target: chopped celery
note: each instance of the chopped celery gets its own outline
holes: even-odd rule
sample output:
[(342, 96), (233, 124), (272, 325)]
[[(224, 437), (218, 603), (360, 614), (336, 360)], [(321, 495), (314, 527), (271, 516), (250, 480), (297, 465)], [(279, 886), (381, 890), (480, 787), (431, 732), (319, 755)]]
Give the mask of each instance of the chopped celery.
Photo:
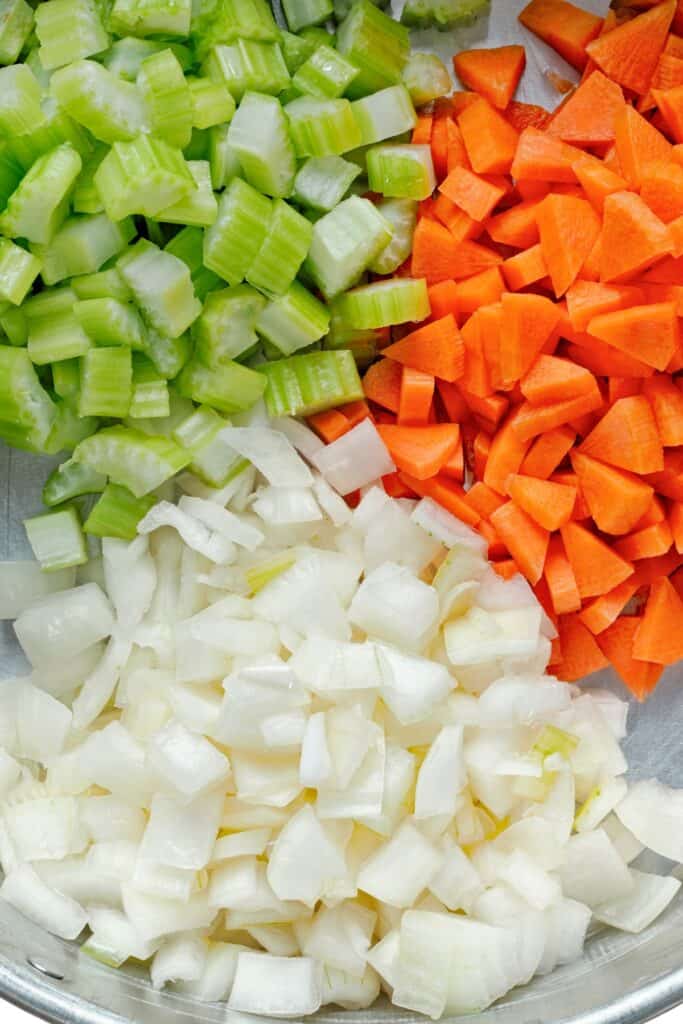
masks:
[(274, 417), (289, 415), (296, 416), (308, 415), (363, 398), (363, 388), (352, 354), (347, 351), (323, 351), (294, 356), (264, 364), (259, 370), (267, 380), (265, 399), (269, 414)]
[(393, 234), (391, 240), (370, 265), (369, 269), (375, 273), (384, 275), (393, 273), (410, 255), (412, 248), (413, 238), (417, 217), (417, 202), (411, 199), (401, 198), (383, 200), (377, 204), (377, 209), (391, 226)]
[(44, 282), (49, 285), (57, 283), (69, 277), (95, 273), (109, 260), (124, 250), (136, 233), (133, 221), (128, 217), (114, 224), (103, 212), (91, 215), (79, 215), (68, 218), (56, 232), (50, 243), (45, 246), (32, 246), (33, 250), (43, 263), (42, 276)]
[(352, 196), (314, 223), (312, 240), (305, 266), (327, 299), (332, 298), (353, 285), (391, 240), (392, 234), (391, 227), (369, 200)]
[(20, 237), (39, 244), (48, 244), (66, 215), (69, 193), (81, 169), (82, 164), (81, 157), (69, 144), (63, 144), (38, 159), (22, 180), (10, 198), (6, 209), (0, 218), (0, 227), (5, 234), (15, 238)]
[[(53, 72), (45, 69), (40, 61), (38, 42), (34, 32), (31, 32), (26, 41), (26, 47), (31, 47), (25, 57), (24, 62), (34, 75), (44, 91), (48, 92), (50, 82)], [(3, 0), (4, 4), (8, 0)]]
[(165, 250), (184, 262), (189, 269), (194, 289), (198, 299), (203, 302), (208, 293), (222, 284), (218, 275), (204, 266), (203, 261), (203, 244), (204, 232), (199, 228), (187, 226), (180, 231), (166, 244)]
[(280, 354), (289, 355), (310, 345), (324, 336), (329, 328), (330, 316), (327, 307), (311, 294), (298, 281), (294, 281), (286, 293), (270, 302), (259, 315), (256, 322), (256, 328), (259, 334), (275, 346)]
[(579, 743), (579, 738), (553, 725), (545, 725), (541, 731), (532, 749), (545, 756), (549, 756), (553, 754), (560, 754), (567, 759)]
[(103, 211), (104, 205), (97, 190), (94, 180), (95, 173), (108, 151), (108, 147), (103, 143), (97, 143), (94, 151), (85, 158), (82, 169), (75, 184), (72, 196), (72, 208), (75, 213), (95, 214)]
[(408, 30), (380, 10), (369, 0), (357, 0), (338, 29), (337, 48), (349, 61), (358, 67), (360, 72), (351, 85), (349, 92), (353, 97), (364, 96), (399, 82), (403, 68), (409, 56), (410, 46)]
[(56, 71), (51, 80), (51, 92), (65, 111), (77, 122), (85, 127), (98, 139), (109, 144), (119, 141), (130, 141), (146, 128), (146, 112), (142, 96), (135, 85), (120, 78), (95, 61), (89, 60), (80, 60)]
[(278, 42), (280, 33), (267, 0), (201, 0), (193, 5), (191, 33), (194, 39), (196, 53), (199, 60), (203, 59), (212, 46), (219, 43), (231, 43), (240, 38), (270, 42)]
[(9, 144), (5, 143), (0, 146), (0, 208), (4, 209), (10, 196), (16, 189), (23, 176), (25, 169), (12, 153)]
[(367, 366), (377, 358), (381, 347), (381, 339), (378, 331), (371, 329), (361, 331), (348, 326), (338, 314), (333, 306), (331, 312), (330, 329), (323, 342), (324, 349), (333, 351), (343, 349), (348, 349), (359, 366)]
[(366, 155), (368, 179), (371, 190), (389, 197), (422, 200), (430, 197), (436, 186), (436, 179), (432, 159), (431, 148), (427, 145), (382, 144), (371, 148)]
[(240, 284), (260, 249), (266, 236), (272, 208), (270, 200), (240, 178), (234, 178), (220, 197), (217, 220), (206, 230), (204, 238), (204, 264), (230, 284)]
[(274, 201), (266, 236), (257, 256), (250, 266), (246, 276), (249, 283), (269, 295), (283, 295), (294, 281), (307, 254), (311, 240), (313, 227), (309, 221), (283, 200), (279, 199)]
[(137, 499), (148, 494), (189, 464), (192, 457), (172, 441), (164, 437), (147, 435), (137, 430), (122, 426), (106, 427), (80, 443), (74, 453), (74, 459), (108, 476), (110, 480), (127, 488)]
[(169, 384), (168, 396), (169, 402), (169, 416), (161, 417), (131, 419), (127, 418), (123, 421), (125, 426), (145, 435), (167, 437), (171, 436), (178, 425), (190, 415), (194, 408), (194, 403), (177, 393), (174, 384)]
[(250, 91), (244, 97), (230, 124), (227, 141), (236, 154), (247, 181), (260, 191), (276, 197), (290, 195), (296, 171), (295, 157), (288, 129), (287, 120), (279, 103), (274, 97)]
[(131, 350), (126, 347), (102, 347), (89, 349), (81, 359), (81, 375), (78, 410), (80, 416), (94, 416), (122, 418), (128, 415), (132, 396), (132, 359)]
[(115, 221), (120, 220), (131, 214), (141, 214), (148, 217), (155, 217), (162, 211), (188, 195), (197, 186), (181, 151), (160, 140), (141, 135), (131, 142), (116, 142), (98, 168), (94, 180), (108, 216)]
[(67, 459), (49, 475), (42, 492), (43, 503), (48, 507), (52, 507), (81, 496), (88, 494), (100, 493), (105, 488), (107, 481), (106, 477), (102, 474), (81, 463), (74, 462), (73, 459)]
[(42, 386), (27, 352), (23, 349), (0, 345), (0, 437), (12, 444), (40, 451), (45, 445), (56, 416), (56, 406)]
[(304, 96), (287, 103), (284, 109), (289, 122), (290, 133), (297, 157), (336, 155), (352, 150), (360, 145), (360, 130), (354, 117), (352, 107), (347, 99), (336, 99), (324, 100), (312, 97)]
[(191, 94), (180, 63), (172, 50), (169, 48), (145, 59), (141, 65), (137, 80), (137, 84), (147, 108), (151, 132), (172, 146), (183, 149), (188, 145), (191, 139), (193, 120), (193, 108)]
[(401, 134), (411, 130), (416, 123), (417, 118), (409, 92), (402, 83), (382, 90), (357, 100), (352, 104), (354, 116), (360, 128), (362, 145), (370, 145)]
[(72, 400), (57, 399), (55, 403), (56, 407), (56, 418), (44, 449), (46, 454), (54, 455), (63, 452), (72, 452), (81, 441), (95, 433), (99, 425), (99, 419), (92, 417), (81, 417), (78, 413)]
[(331, 210), (341, 202), (351, 185), (361, 173), (361, 168), (339, 156), (332, 155), (323, 157), (312, 157), (306, 160), (299, 170), (294, 181), (293, 198), (302, 205), (326, 212)]
[(71, 310), (50, 315), (29, 319), (28, 344), (28, 354), (35, 365), (42, 365), (82, 356), (92, 347), (90, 339), (81, 327)]
[(145, 330), (141, 317), (133, 305), (116, 299), (101, 297), (76, 301), (73, 307), (74, 315), (90, 339), (97, 345), (110, 346), (122, 345), (141, 350), (145, 344)]
[(119, 77), (131, 82), (135, 82), (142, 63), (151, 56), (168, 48), (172, 50), (184, 70), (188, 69), (193, 62), (191, 51), (186, 46), (161, 40), (142, 39), (131, 36), (126, 36), (115, 41), (107, 51), (99, 58), (106, 68)]
[(28, 293), (41, 269), (41, 263), (38, 258), (8, 239), (0, 238), (0, 300), (10, 302), (14, 305), (20, 305)]
[(78, 358), (69, 360), (65, 360), (55, 363), (51, 367), (54, 391), (60, 398), (72, 399), (77, 396), (80, 385), (80, 364)]
[(168, 386), (167, 380), (160, 376), (153, 364), (148, 358), (140, 353), (133, 353), (133, 364), (132, 395), (128, 415), (130, 419), (152, 418), (151, 419), (167, 417), (170, 412), (170, 406)]
[(9, 307), (0, 314), (0, 326), (9, 341), (10, 345), (23, 346), (27, 344), (28, 334), (28, 321), (22, 309)]
[(36, 78), (26, 65), (18, 64), (0, 69), (0, 134), (6, 139), (31, 131), (45, 119), (41, 105), (42, 89)]
[(313, 51), (322, 45), (329, 45), (336, 48), (336, 35), (325, 27), (321, 25), (319, 26), (309, 26), (301, 30), (300, 37), (313, 45)]
[(229, 122), (235, 113), (235, 101), (225, 85), (205, 77), (196, 77), (188, 80), (192, 105), (192, 122), (194, 127), (205, 129)]
[(321, 45), (299, 69), (293, 77), (292, 84), (299, 92), (322, 98), (338, 98), (342, 96), (358, 73), (358, 69), (329, 45)]
[(424, 29), (435, 28), (441, 31), (447, 31), (460, 26), (468, 25), (489, 11), (490, 5), (490, 0), (407, 0), (400, 18), (404, 24), (413, 28)]
[(98, 298), (112, 298), (126, 303), (132, 299), (132, 293), (114, 266), (106, 270), (73, 278), (70, 284), (76, 298), (84, 300)]
[(179, 338), (200, 314), (201, 306), (195, 295), (188, 267), (177, 257), (145, 240), (141, 240), (118, 260), (117, 268), (134, 295), (136, 302), (147, 322), (160, 333), (171, 338)]
[(50, 572), (84, 564), (88, 559), (85, 541), (79, 519), (74, 508), (70, 507), (55, 512), (51, 512), (23, 521), (27, 536), (35, 556), (44, 571)]
[(1, 0), (0, 5), (0, 64), (6, 65), (14, 63), (18, 58), (33, 28), (33, 9), (23, 0)]
[(333, 5), (332, 0), (283, 0), (282, 4), (290, 31), (295, 33), (308, 26), (321, 24), (328, 20), (333, 14)]
[(10, 136), (6, 145), (6, 154), (10, 156), (27, 172), (37, 159), (67, 141), (76, 150), (84, 161), (93, 153), (92, 141), (87, 131), (64, 111), (52, 96), (47, 96), (41, 101), (42, 119), (28, 130), (19, 135)]
[(340, 315), (349, 326), (355, 329), (374, 329), (409, 322), (421, 322), (429, 316), (430, 306), (426, 282), (424, 279), (396, 278), (354, 288), (337, 299), (337, 308)]
[(75, 294), (69, 286), (63, 286), (52, 288), (47, 288), (28, 298), (23, 305), (22, 309), (26, 316), (31, 320), (63, 313), (70, 313), (75, 299)]
[(235, 151), (228, 141), (229, 131), (229, 124), (212, 127), (209, 131), (209, 155), (213, 188), (217, 190), (226, 187), (232, 179), (241, 175), (241, 167)]
[(229, 422), (208, 406), (199, 406), (187, 418), (183, 419), (173, 431), (173, 439), (184, 448), (193, 453), (199, 450), (209, 441), (213, 439), (220, 429), (229, 425)]
[(176, 36), (185, 36), (189, 34), (192, 10), (192, 0), (137, 0), (115, 0), (110, 15), (109, 23), (112, 31), (121, 36), (132, 35), (144, 37), (149, 35)]
[(157, 219), (165, 223), (173, 223), (198, 227), (209, 226), (216, 220), (218, 209), (217, 201), (212, 189), (210, 165), (208, 161), (202, 160), (188, 160), (187, 164), (195, 183), (195, 189), (172, 205), (157, 214)]
[(197, 357), (208, 366), (235, 359), (247, 352), (258, 340), (255, 328), (256, 318), (266, 305), (266, 299), (249, 285), (238, 285), (233, 287), (212, 292), (207, 296), (202, 313), (194, 325), (193, 332), (195, 336)]
[(109, 36), (102, 24), (96, 5), (90, 0), (49, 0), (38, 5), (35, 12), (35, 22), (36, 34), (41, 45), (39, 52), (41, 64), (47, 70), (55, 69), (106, 50), (109, 45)]
[(291, 552), (284, 552), (264, 560), (260, 561), (245, 570), (245, 575), (249, 590), (250, 596), (254, 596), (268, 584), (294, 565), (297, 557)]
[(191, 346), (189, 334), (185, 333), (173, 339), (148, 327), (144, 352), (153, 363), (161, 376), (168, 380), (174, 379), (190, 358)]
[(185, 448), (192, 452), (193, 460), (189, 467), (190, 471), (211, 487), (221, 488), (242, 471), (247, 464), (218, 434), (230, 423), (207, 406), (201, 406), (179, 425), (173, 433), (174, 439)]
[(246, 91), (255, 91), (276, 96), (289, 86), (290, 78), (279, 44), (239, 38), (234, 44), (228, 45), (221, 44), (214, 47), (203, 67), (203, 72), (214, 80), (225, 84), (235, 100), (240, 100)]
[(262, 395), (265, 388), (265, 381), (261, 374), (235, 362), (226, 361), (209, 368), (194, 358), (185, 366), (177, 381), (177, 387), (180, 394), (200, 404), (206, 404), (228, 414), (243, 411), (251, 407)]
[(115, 537), (125, 540), (133, 540), (137, 535), (137, 525), (157, 501), (153, 495), (136, 497), (125, 487), (113, 483), (109, 483), (84, 524), (84, 531), (88, 534), (100, 537)]
[(402, 78), (415, 106), (421, 106), (435, 99), (449, 94), (453, 87), (448, 70), (442, 61), (436, 54), (417, 52), (411, 55), (403, 70)]

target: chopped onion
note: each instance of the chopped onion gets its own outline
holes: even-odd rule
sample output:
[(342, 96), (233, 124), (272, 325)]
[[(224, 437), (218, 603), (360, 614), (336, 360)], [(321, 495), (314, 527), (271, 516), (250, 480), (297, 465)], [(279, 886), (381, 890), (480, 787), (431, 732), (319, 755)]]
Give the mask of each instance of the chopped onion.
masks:
[(218, 436), (240, 455), (249, 460), (271, 485), (282, 487), (290, 487), (311, 486), (313, 478), (309, 469), (297, 453), (293, 445), (282, 432), (263, 426), (252, 427), (225, 427)]
[(630, 789), (628, 794), (616, 808), (616, 812), (623, 825), (640, 841), (647, 847), (660, 855), (679, 862), (683, 859), (683, 791), (672, 789), (654, 780), (644, 780), (634, 784)]
[(610, 901), (606, 901), (594, 908), (594, 915), (597, 920), (623, 931), (638, 934), (648, 927), (662, 913), (675, 897), (681, 886), (681, 882), (675, 878), (648, 874), (631, 869), (632, 889), (628, 894)]
[(293, 1017), (315, 1013), (322, 1005), (320, 966), (309, 957), (282, 958), (263, 953), (243, 952), (238, 955), (237, 967), (228, 1004), (230, 1010), (276, 1017)]
[(8, 873), (0, 888), (0, 897), (48, 932), (65, 939), (75, 940), (88, 922), (87, 914), (74, 900), (56, 891), (42, 881), (34, 869), (28, 864), (21, 864)]
[(395, 466), (384, 443), (372, 422), (366, 418), (359, 424), (317, 453), (312, 458), (313, 463), (330, 485), (342, 495), (346, 495), (375, 481), (381, 477), (395, 471)]
[(9, 620), (17, 618), (35, 601), (51, 594), (69, 589), (75, 585), (76, 570), (72, 568), (46, 573), (36, 561), (0, 561), (0, 620)]

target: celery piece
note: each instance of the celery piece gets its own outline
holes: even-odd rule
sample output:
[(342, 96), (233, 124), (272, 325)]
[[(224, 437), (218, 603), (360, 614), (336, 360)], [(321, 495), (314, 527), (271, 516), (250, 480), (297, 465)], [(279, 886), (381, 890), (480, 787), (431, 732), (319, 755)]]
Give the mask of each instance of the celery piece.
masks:
[(136, 82), (138, 73), (143, 62), (148, 58), (166, 49), (171, 49), (185, 71), (192, 65), (193, 61), (192, 53), (188, 47), (177, 43), (171, 43), (162, 40), (142, 39), (131, 36), (126, 36), (115, 41), (106, 52), (101, 55), (100, 60), (107, 69), (119, 77), (131, 82)]
[(78, 414), (74, 401), (70, 399), (64, 400), (56, 398), (56, 417), (44, 447), (45, 454), (55, 455), (61, 452), (72, 452), (81, 441), (95, 433), (99, 425), (99, 420), (94, 417), (83, 417)]
[(98, 168), (108, 151), (108, 147), (103, 143), (97, 143), (94, 151), (85, 158), (82, 169), (75, 184), (72, 195), (72, 208), (75, 213), (88, 214), (95, 214), (104, 211), (104, 205), (95, 185), (94, 178)]
[(207, 297), (201, 314), (193, 328), (196, 346), (195, 352), (198, 359), (210, 367), (222, 362), (234, 360), (251, 349), (258, 340), (255, 328), (256, 318), (266, 305), (266, 299), (249, 285), (238, 285), (209, 293)]
[(363, 398), (363, 389), (352, 354), (347, 351), (323, 351), (293, 356), (264, 364), (259, 369), (267, 381), (265, 400), (269, 414), (275, 418), (286, 415), (299, 416), (310, 415), (345, 403)]
[(65, 313), (71, 313), (73, 304), (75, 300), (75, 292), (68, 286), (47, 288), (27, 298), (22, 307), (24, 313), (30, 321), (59, 315)]
[(19, 184), (23, 176), (25, 170), (12, 153), (9, 144), (2, 144), (0, 147), (0, 209), (4, 210), (10, 197)]
[(370, 145), (401, 134), (411, 130), (416, 123), (417, 117), (410, 95), (405, 85), (399, 84), (381, 90), (369, 96), (356, 100), (352, 105), (354, 115), (360, 128), (362, 145)]
[(301, 93), (321, 98), (338, 98), (342, 96), (358, 73), (358, 69), (327, 44), (317, 48), (312, 55), (298, 70), (292, 79), (292, 86)]
[(294, 181), (293, 196), (294, 200), (302, 205), (326, 212), (331, 210), (341, 202), (351, 185), (361, 173), (361, 168), (339, 156), (331, 155), (322, 157), (312, 157), (306, 160), (299, 170)]
[(415, 106), (422, 106), (440, 97), (448, 95), (452, 90), (453, 86), (448, 70), (441, 59), (436, 54), (417, 52), (411, 55), (403, 70), (402, 75), (403, 82), (407, 89)]
[(234, 98), (239, 101), (246, 91), (255, 91), (276, 96), (289, 86), (290, 78), (279, 44), (240, 38), (233, 44), (227, 45), (223, 44), (215, 46), (209, 55), (203, 67), (203, 73), (213, 80), (224, 83)]
[(347, 99), (335, 99), (325, 100), (304, 96), (287, 103), (284, 109), (289, 122), (290, 133), (297, 157), (336, 155), (355, 149), (360, 143), (360, 130), (353, 115), (351, 104)]
[(103, 492), (108, 479), (102, 474), (81, 463), (74, 462), (73, 459), (68, 459), (51, 472), (45, 484), (42, 493), (43, 503), (50, 508), (86, 494), (93, 494)]
[(264, 587), (294, 565), (296, 561), (296, 555), (290, 552), (283, 552), (269, 558), (261, 560), (251, 566), (245, 570), (245, 577), (249, 590), (249, 595), (253, 596), (260, 592)]
[(141, 214), (147, 217), (154, 217), (163, 210), (185, 197), (197, 186), (181, 151), (160, 140), (139, 135), (134, 141), (126, 143), (115, 143), (98, 168), (94, 181), (110, 220), (118, 221), (131, 214)]
[(134, 295), (135, 300), (146, 321), (161, 334), (173, 338), (179, 338), (201, 313), (201, 305), (195, 295), (188, 267), (172, 253), (160, 249), (146, 240), (142, 240), (124, 254), (117, 263), (117, 268)]
[(9, 307), (0, 314), (0, 325), (10, 344), (17, 346), (26, 346), (28, 338), (28, 321), (22, 309)]
[(161, 376), (168, 380), (174, 379), (189, 360), (191, 352), (190, 338), (188, 334), (183, 334), (175, 338), (156, 332), (152, 329), (148, 329), (144, 352), (153, 363)]
[(47, 70), (55, 69), (106, 50), (110, 42), (109, 36), (102, 24), (96, 5), (90, 0), (49, 0), (39, 4), (35, 12), (36, 34), (41, 45), (39, 52), (41, 64)]
[(268, 0), (202, 0), (194, 5), (191, 30), (198, 60), (202, 60), (215, 44), (235, 42), (239, 38), (269, 42), (279, 42), (280, 34)]
[(313, 229), (311, 223), (291, 206), (281, 199), (274, 201), (272, 213), (268, 226), (266, 237), (255, 259), (250, 266), (246, 276), (249, 283), (268, 295), (284, 295), (296, 277), (309, 249)]
[(432, 159), (431, 148), (427, 145), (382, 144), (371, 148), (366, 155), (368, 181), (371, 190), (389, 197), (422, 200), (430, 197), (436, 186), (436, 179)]
[(136, 497), (127, 488), (110, 482), (88, 516), (83, 528), (86, 534), (101, 537), (115, 537), (130, 541), (137, 537), (137, 525), (158, 500), (153, 495)]
[(170, 412), (169, 390), (167, 380), (159, 374), (154, 365), (148, 358), (140, 353), (133, 353), (133, 368), (132, 395), (128, 415), (130, 419), (150, 418), (151, 419), (167, 417)]
[(314, 224), (311, 244), (305, 267), (326, 298), (331, 299), (355, 283), (363, 272), (377, 257), (390, 241), (392, 236), (391, 227), (369, 200), (353, 196), (341, 203)]
[(32, 30), (34, 17), (32, 8), (23, 0), (0, 0), (0, 64), (6, 65), (13, 64), (18, 58)]
[(29, 68), (36, 78), (43, 90), (47, 93), (53, 72), (45, 69), (40, 61), (38, 41), (34, 31), (27, 37), (26, 46), (30, 48), (24, 59), (24, 64)]
[(354, 80), (349, 90), (349, 95), (355, 98), (367, 95), (391, 85), (397, 84), (401, 79), (401, 74), (410, 52), (409, 31), (380, 10), (369, 0), (357, 0), (338, 29), (337, 48), (349, 61), (359, 68), (359, 74)]
[(192, 136), (193, 108), (191, 94), (180, 64), (172, 49), (168, 48), (142, 61), (137, 80), (137, 84), (147, 108), (150, 131), (170, 145), (182, 149), (188, 145)]
[(165, 223), (172, 223), (197, 227), (210, 226), (216, 219), (218, 211), (218, 204), (212, 188), (210, 163), (204, 160), (188, 160), (187, 164), (195, 183), (195, 189), (172, 205), (157, 214), (157, 219)]
[(184, 448), (194, 454), (202, 448), (205, 444), (213, 439), (220, 430), (229, 425), (229, 421), (222, 417), (214, 410), (207, 406), (201, 406), (193, 410), (190, 415), (181, 421), (173, 431), (173, 439)]
[(80, 416), (94, 416), (122, 418), (128, 415), (132, 396), (132, 352), (128, 347), (92, 348), (81, 359), (81, 373), (78, 409)]
[(225, 85), (205, 77), (196, 77), (188, 80), (192, 105), (192, 122), (194, 127), (201, 129), (206, 129), (229, 122), (235, 113), (235, 101)]
[(79, 519), (74, 508), (70, 507), (61, 510), (44, 514), (24, 521), (27, 536), (33, 552), (43, 571), (50, 572), (84, 564), (88, 559), (85, 541)]
[(220, 197), (217, 220), (204, 233), (204, 264), (230, 284), (240, 284), (260, 249), (266, 236), (271, 214), (272, 204), (270, 200), (240, 178), (234, 178)]
[(407, 0), (400, 18), (404, 24), (413, 28), (422, 29), (435, 28), (441, 31), (446, 31), (462, 26), (469, 25), (477, 19), (487, 13), (490, 7), (490, 0)]
[(66, 311), (48, 316), (43, 316), (29, 320), (28, 339), (28, 354), (35, 365), (44, 365), (66, 359), (70, 359), (82, 356), (91, 348), (91, 341), (71, 311)]
[(63, 144), (37, 160), (9, 199), (6, 210), (0, 218), (0, 228), (7, 236), (25, 238), (31, 242), (45, 245), (50, 242), (54, 233), (64, 219), (67, 211), (68, 197), (82, 165), (81, 156), (68, 144)]
[(64, 360), (53, 364), (51, 368), (53, 385), (53, 389), (58, 397), (68, 399), (72, 399), (77, 396), (80, 385), (80, 363), (78, 357), (70, 360)]
[(177, 380), (177, 387), (180, 394), (200, 404), (206, 404), (222, 412), (230, 414), (248, 409), (257, 402), (265, 390), (266, 382), (262, 374), (234, 362), (226, 361), (209, 368), (194, 358), (185, 366)]
[(370, 265), (369, 269), (374, 273), (386, 275), (394, 272), (410, 256), (417, 217), (417, 202), (410, 199), (398, 198), (396, 199), (385, 199), (377, 204), (377, 208), (381, 214), (391, 226), (393, 234), (391, 240)]
[(68, 218), (56, 232), (50, 243), (45, 246), (33, 246), (32, 250), (43, 262), (42, 277), (46, 284), (51, 285), (73, 276), (95, 273), (109, 260), (124, 250), (135, 235), (136, 231), (132, 219), (126, 218), (114, 224), (104, 212), (91, 215), (78, 215)]
[(63, 110), (53, 96), (45, 96), (41, 102), (42, 119), (29, 130), (19, 135), (14, 135), (7, 141), (7, 153), (23, 168), (24, 172), (28, 171), (37, 159), (65, 142), (71, 144), (84, 161), (93, 154), (93, 145), (89, 133)]
[(287, 120), (278, 101), (272, 96), (249, 91), (244, 97), (230, 124), (227, 141), (236, 154), (247, 181), (260, 191), (275, 197), (290, 195), (296, 171), (295, 154), (289, 134)]
[(333, 303), (331, 311), (330, 329), (323, 342), (323, 349), (334, 351), (342, 349), (349, 349), (358, 366), (368, 366), (378, 357), (383, 340), (378, 331), (372, 329), (358, 330), (347, 325), (339, 315)]
[(95, 138), (108, 144), (132, 140), (146, 129), (146, 112), (142, 96), (135, 85), (120, 78), (93, 60), (80, 60), (56, 71), (51, 80), (50, 91), (63, 109), (77, 122), (89, 130)]
[(198, 299), (203, 302), (210, 291), (222, 285), (221, 278), (203, 265), (203, 245), (204, 233), (201, 228), (187, 226), (179, 232), (167, 243), (165, 250), (184, 262), (189, 269), (194, 289)]
[(580, 738), (553, 725), (544, 726), (532, 748), (532, 750), (546, 756), (559, 754), (568, 759), (573, 751), (578, 745)]
[(82, 300), (102, 298), (112, 298), (124, 303), (132, 300), (132, 293), (115, 267), (105, 270), (73, 278), (70, 284), (75, 297)]
[(313, 45), (313, 51), (322, 45), (329, 45), (336, 48), (336, 37), (335, 33), (330, 31), (324, 26), (307, 26), (299, 32), (300, 37)]
[(358, 287), (347, 292), (338, 299), (336, 304), (339, 314), (350, 327), (357, 329), (374, 329), (409, 322), (421, 322), (429, 316), (430, 306), (426, 283), (425, 279), (395, 278)]
[(256, 329), (259, 334), (275, 346), (280, 354), (289, 355), (310, 345), (324, 336), (329, 328), (330, 318), (329, 309), (295, 280), (286, 293), (268, 303), (256, 319)]
[(295, 33), (308, 26), (321, 24), (328, 20), (333, 14), (333, 5), (332, 0), (283, 0), (282, 4), (290, 31)]
[(292, 33), (283, 31), (280, 43), (286, 65), (289, 72), (292, 77), (296, 72), (309, 58), (316, 49), (314, 41)]
[(40, 450), (44, 447), (56, 416), (56, 406), (42, 386), (28, 354), (24, 349), (0, 345), (0, 437), (12, 444), (16, 441), (23, 447)]
[(10, 139), (15, 135), (21, 135), (32, 130), (45, 119), (41, 105), (42, 89), (36, 78), (26, 65), (19, 64), (0, 68), (0, 135), (6, 139)]
[(174, 430), (173, 436), (176, 441), (192, 453), (193, 459), (189, 467), (190, 471), (209, 486), (217, 488), (223, 487), (249, 464), (234, 452), (219, 434), (230, 423), (208, 406), (200, 406)]
[(41, 263), (39, 259), (8, 239), (0, 238), (0, 300), (17, 305), (21, 304), (31, 288), (41, 269)]
[(157, 35), (183, 37), (189, 35), (192, 10), (192, 0), (138, 0), (115, 0), (110, 15), (109, 22), (111, 31), (120, 36), (130, 35), (143, 37)]
[(241, 168), (237, 155), (228, 140), (229, 132), (229, 124), (212, 127), (209, 131), (209, 154), (213, 189), (221, 189), (228, 185), (233, 178), (241, 176)]
[(201, 129), (193, 127), (191, 140), (189, 144), (183, 151), (186, 161), (201, 160), (208, 160), (210, 156), (210, 133), (209, 129)]
[(87, 335), (95, 344), (105, 346), (126, 346), (140, 350), (145, 346), (146, 340), (145, 330), (141, 317), (133, 305), (111, 298), (102, 297), (75, 301), (73, 308), (73, 313)]

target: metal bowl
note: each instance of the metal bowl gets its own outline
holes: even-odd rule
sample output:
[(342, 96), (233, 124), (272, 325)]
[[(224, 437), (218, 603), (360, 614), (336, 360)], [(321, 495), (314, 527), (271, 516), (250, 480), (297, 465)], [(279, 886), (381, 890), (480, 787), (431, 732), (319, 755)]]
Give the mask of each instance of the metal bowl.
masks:
[[(478, 1018), (481, 1024), (564, 1024), (639, 1024), (683, 1002), (683, 895), (648, 931), (636, 937), (603, 929), (588, 940), (584, 958), (514, 992)], [(254, 1021), (251, 1017), (227, 1011), (223, 1005), (198, 1003), (170, 992), (154, 992), (142, 972), (128, 969), (113, 971), (80, 954), (77, 945), (52, 938), (7, 905), (0, 903), (0, 996), (50, 1021), (92, 1024), (135, 1022), (139, 1024), (181, 1024), (185, 1022)], [(656, 776), (669, 784), (683, 787), (683, 666), (670, 670), (647, 705), (633, 703), (629, 720), (630, 734), (625, 746), (632, 779)], [(519, 0), (492, 0), (492, 16), (459, 34), (415, 33), (414, 44), (420, 50), (436, 52), (449, 64), (453, 52), (474, 45), (499, 45), (519, 40), (527, 46), (528, 65), (518, 98), (552, 107), (558, 99), (547, 72), (566, 78), (576, 78), (566, 64), (519, 26), (516, 16), (525, 4)], [(41, 509), (40, 490), (51, 462), (0, 448), (0, 559), (31, 557), (20, 522)], [(381, 1003), (366, 1012), (324, 1011), (316, 1016), (320, 1024), (391, 1024), (395, 1021), (418, 1021), (417, 1016)], [(0, 623), (0, 679), (9, 679), (25, 668), (9, 623)], [(625, 692), (612, 672), (593, 677), (588, 685), (606, 686), (623, 696)], [(646, 853), (643, 867), (661, 871), (672, 866)], [(583, 6), (604, 14), (608, 0), (577, 0)], [(456, 1018), (451, 1024), (464, 1024), (472, 1018)]]

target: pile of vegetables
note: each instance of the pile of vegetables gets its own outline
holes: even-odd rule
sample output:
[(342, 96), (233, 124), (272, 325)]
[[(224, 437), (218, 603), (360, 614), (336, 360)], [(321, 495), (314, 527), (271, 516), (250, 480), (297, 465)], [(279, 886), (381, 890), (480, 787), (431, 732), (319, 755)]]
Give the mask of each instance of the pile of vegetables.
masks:
[[(507, 991), (580, 956), (590, 921), (638, 934), (668, 906), (682, 883), (630, 866), (645, 845), (667, 858), (683, 860), (682, 794), (650, 780), (628, 787), (619, 740), (625, 735), (627, 706), (608, 691), (581, 691), (544, 674), (555, 629), (521, 575), (501, 580), (486, 559), (486, 540), (431, 500), (392, 499), (371, 482), (394, 468), (378, 431), (367, 419), (335, 445), (346, 443), (348, 460), (295, 419), (270, 422), (256, 409), (245, 426), (225, 428), (223, 440), (250, 461), (224, 490), (202, 489), (196, 475), (183, 474), (180, 502), (159, 501), (146, 514), (133, 541), (105, 538), (100, 576), (92, 563), (71, 588), (76, 569), (42, 577), (29, 562), (0, 593), (33, 671), (0, 689), (0, 898), (58, 936), (72, 940), (84, 933), (83, 953), (116, 968), (132, 960), (146, 962), (154, 986), (249, 1013), (298, 1018), (331, 1003), (354, 1010), (370, 1007), (383, 989), (397, 1006), (437, 1018), (482, 1010)], [(332, 486), (345, 490), (351, 480), (366, 491), (353, 513)], [(45, 594), (45, 580), (68, 588)]]

